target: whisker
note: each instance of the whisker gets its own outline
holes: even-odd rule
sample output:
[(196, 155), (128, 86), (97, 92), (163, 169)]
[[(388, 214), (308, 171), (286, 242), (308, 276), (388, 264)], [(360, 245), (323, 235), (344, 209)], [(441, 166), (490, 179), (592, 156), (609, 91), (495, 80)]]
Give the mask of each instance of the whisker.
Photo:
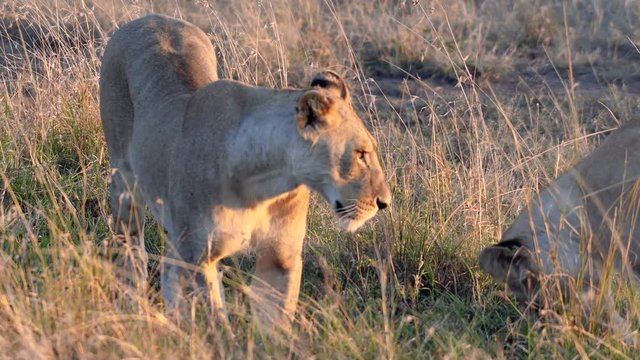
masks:
[(335, 211), (338, 213), (342, 213), (352, 211), (356, 209), (356, 206), (354, 205), (352, 206), (348, 206), (340, 208)]
[(357, 204), (352, 204), (350, 205), (344, 206), (338, 209), (339, 210), (350, 210), (357, 207)]
[(338, 217), (339, 220), (343, 220), (349, 217), (352, 213), (343, 213), (345, 214), (340, 214)]

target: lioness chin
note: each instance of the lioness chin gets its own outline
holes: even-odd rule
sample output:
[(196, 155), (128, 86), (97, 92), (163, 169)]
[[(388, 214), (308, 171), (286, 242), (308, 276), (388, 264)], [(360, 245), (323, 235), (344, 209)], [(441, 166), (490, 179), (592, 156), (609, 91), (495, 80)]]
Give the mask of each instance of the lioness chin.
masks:
[[(341, 77), (330, 70), (317, 74), (308, 88), (280, 90), (246, 85), (235, 81), (218, 80), (214, 50), (207, 36), (195, 26), (183, 21), (160, 15), (149, 15), (126, 24), (116, 31), (106, 47), (100, 75), (100, 110), (112, 166), (111, 191), (114, 231), (129, 240), (143, 262), (146, 257), (143, 244), (144, 206), (148, 207), (153, 215), (165, 228), (170, 240), (162, 275), (162, 289), (165, 299), (171, 306), (180, 307), (188, 290), (193, 288), (194, 273), (179, 262), (196, 265), (202, 269), (214, 313), (223, 314), (224, 303), (218, 264), (220, 260), (241, 250), (254, 249), (257, 256), (255, 276), (251, 286), (260, 320), (280, 322), (287, 319), (296, 309), (302, 266), (301, 254), (311, 190), (318, 192), (333, 208), (343, 228), (352, 232), (390, 203), (391, 195), (377, 155), (377, 143), (352, 108), (349, 90)], [(144, 265), (128, 264), (133, 269), (144, 269)]]
[(597, 149), (535, 196), (526, 210), (521, 213), (507, 231), (503, 234), (501, 242), (482, 251), (479, 259), (481, 267), (499, 281), (505, 283), (510, 291), (521, 302), (552, 303), (561, 299), (575, 299), (583, 305), (586, 312), (590, 312), (595, 300), (606, 303), (608, 314), (620, 320), (612, 307), (611, 298), (601, 292), (602, 279), (612, 268), (624, 278), (638, 280), (640, 273), (640, 180), (640, 122), (634, 121), (612, 133)]

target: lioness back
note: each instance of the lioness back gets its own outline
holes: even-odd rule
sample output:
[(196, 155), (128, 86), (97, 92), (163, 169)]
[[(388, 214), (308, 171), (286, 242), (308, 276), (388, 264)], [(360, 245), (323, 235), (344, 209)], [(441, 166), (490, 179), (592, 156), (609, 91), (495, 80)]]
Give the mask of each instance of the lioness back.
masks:
[(101, 115), (110, 152), (118, 152), (126, 150), (132, 134), (134, 112), (145, 113), (161, 104), (162, 99), (172, 98), (179, 94), (191, 94), (201, 87), (217, 79), (217, 70), (214, 50), (207, 36), (200, 29), (189, 23), (162, 15), (150, 15), (125, 24), (111, 38), (106, 48), (102, 63), (100, 78)]
[(117, 75), (121, 73), (126, 75), (126, 82), (130, 87), (130, 93), (134, 102), (144, 101), (152, 96), (157, 97), (175, 94), (179, 92), (192, 93), (203, 86), (217, 80), (217, 68), (213, 46), (205, 33), (192, 24), (170, 17), (154, 14), (130, 22), (121, 27), (112, 37), (105, 51), (102, 68), (102, 79)]

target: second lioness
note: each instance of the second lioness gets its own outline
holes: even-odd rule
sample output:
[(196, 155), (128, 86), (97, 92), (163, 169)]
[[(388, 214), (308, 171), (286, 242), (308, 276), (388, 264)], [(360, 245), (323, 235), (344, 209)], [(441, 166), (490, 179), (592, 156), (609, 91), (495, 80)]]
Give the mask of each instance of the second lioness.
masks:
[(635, 280), (640, 278), (640, 122), (635, 120), (615, 131), (593, 152), (535, 196), (527, 207), (503, 235), (501, 242), (483, 250), (480, 256), (480, 267), (505, 284), (520, 301), (543, 300), (557, 301), (539, 296), (545, 294), (549, 287), (542, 288), (542, 279), (558, 280), (561, 293), (555, 295), (567, 298), (578, 295), (588, 308), (594, 293), (599, 293), (603, 278), (610, 274), (609, 267), (625, 278)]
[[(113, 35), (105, 51), (100, 80), (100, 109), (113, 170), (111, 192), (116, 232), (126, 235), (142, 253), (143, 206), (147, 205), (155, 217), (166, 229), (171, 242), (167, 257), (200, 266), (205, 276), (214, 310), (219, 313), (224, 307), (218, 264), (221, 259), (242, 250), (253, 249), (258, 258), (251, 292), (256, 295), (261, 317), (280, 322), (295, 310), (299, 290), (302, 264), (301, 254), (311, 189), (321, 194), (335, 211), (343, 228), (352, 232), (389, 204), (391, 195), (377, 156), (377, 143), (353, 109), (349, 92), (343, 78), (330, 71), (318, 73), (309, 88), (279, 90), (248, 85), (233, 81), (217, 80), (215, 56), (207, 35), (191, 24), (164, 16), (152, 15), (127, 23)], [(170, 304), (179, 305), (193, 280), (193, 273), (175, 261), (165, 261), (162, 277), (163, 294)]]

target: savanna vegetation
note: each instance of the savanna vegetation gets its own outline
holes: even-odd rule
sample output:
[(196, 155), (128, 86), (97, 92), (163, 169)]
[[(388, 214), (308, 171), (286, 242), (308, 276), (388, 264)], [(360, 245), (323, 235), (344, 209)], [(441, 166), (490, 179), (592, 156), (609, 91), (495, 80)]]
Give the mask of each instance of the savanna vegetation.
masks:
[[(640, 301), (637, 286), (613, 280), (609, 286), (617, 307), (632, 327), (622, 332), (594, 316), (586, 319), (576, 304), (559, 304), (535, 312), (525, 311), (477, 266), (479, 249), (495, 242), (532, 195), (596, 146), (612, 130), (638, 115), (640, 108), (640, 2), (617, 0), (380, 0), (240, 0), (236, 1), (138, 0), (8, 0), (0, 4), (0, 282), (0, 358), (350, 358), (637, 358), (640, 348)], [(146, 233), (146, 246), (153, 255), (150, 270), (155, 276), (148, 291), (136, 290), (118, 281), (117, 271), (103, 255), (102, 243), (111, 236), (107, 186), (110, 171), (98, 111), (98, 77), (101, 55), (110, 36), (119, 25), (153, 11), (185, 19), (204, 29), (216, 46), (220, 76), (271, 87), (306, 86), (315, 71), (328, 68), (344, 74), (351, 86), (355, 106), (380, 143), (381, 160), (387, 171), (394, 198), (392, 206), (354, 235), (336, 230), (334, 216), (319, 197), (313, 200), (304, 254), (304, 275), (299, 309), (290, 334), (266, 334), (252, 323), (248, 302), (242, 291), (252, 269), (251, 253), (228, 260), (225, 269), (226, 296), (235, 340), (230, 342), (216, 325), (208, 322), (200, 305), (194, 304), (191, 318), (179, 320), (166, 316), (157, 283), (165, 234), (150, 220)]]

